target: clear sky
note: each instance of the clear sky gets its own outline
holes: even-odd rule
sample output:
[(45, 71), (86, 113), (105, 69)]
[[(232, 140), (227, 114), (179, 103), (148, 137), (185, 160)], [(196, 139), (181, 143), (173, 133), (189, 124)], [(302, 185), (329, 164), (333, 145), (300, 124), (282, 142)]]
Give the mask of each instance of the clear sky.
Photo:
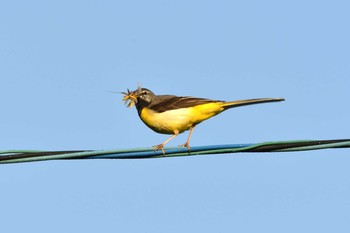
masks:
[[(88, 1), (17, 1), (0, 2), (0, 150), (15, 149), (58, 150), (87, 149), (114, 149), (146, 147), (158, 144), (168, 137), (151, 131), (139, 119), (135, 109), (126, 109), (119, 94), (110, 92), (137, 88), (138, 82), (158, 94), (188, 95), (225, 100), (265, 97), (284, 97), (287, 101), (232, 109), (199, 125), (193, 133), (192, 146), (305, 139), (331, 139), (350, 138), (349, 110), (350, 88), (350, 1), (194, 1)], [(350, 149), (329, 150), (287, 153), (235, 154), (142, 160), (50, 161), (0, 166), (0, 232), (311, 232), (350, 232)], [(170, 142), (170, 147), (182, 144), (186, 140), (187, 132)]]

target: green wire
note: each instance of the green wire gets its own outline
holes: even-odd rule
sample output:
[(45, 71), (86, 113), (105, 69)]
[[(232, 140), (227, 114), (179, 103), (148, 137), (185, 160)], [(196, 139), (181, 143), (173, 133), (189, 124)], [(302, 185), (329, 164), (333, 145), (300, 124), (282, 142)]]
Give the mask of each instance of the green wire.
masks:
[(0, 164), (30, 162), (51, 160), (74, 159), (124, 159), (159, 158), (202, 155), (247, 152), (287, 152), (339, 148), (350, 148), (350, 139), (340, 139), (338, 140), (300, 140), (288, 141), (268, 142), (252, 144), (236, 144), (222, 145), (202, 146), (192, 147), (190, 152), (185, 148), (171, 147), (173, 148), (165, 148), (166, 153), (164, 156), (161, 151), (155, 151), (151, 148), (143, 148), (115, 150), (101, 150), (91, 151), (87, 150), (77, 151), (50, 151), (28, 150), (10, 150), (0, 151)]

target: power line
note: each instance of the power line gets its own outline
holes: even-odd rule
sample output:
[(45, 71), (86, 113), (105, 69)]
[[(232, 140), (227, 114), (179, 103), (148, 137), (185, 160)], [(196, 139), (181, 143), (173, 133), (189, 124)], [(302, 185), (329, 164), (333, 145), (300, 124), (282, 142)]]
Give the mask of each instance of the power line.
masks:
[(350, 148), (350, 139), (338, 139), (336, 140), (301, 140), (289, 141), (267, 142), (261, 143), (239, 144), (215, 145), (192, 147), (190, 153), (187, 148), (171, 147), (165, 148), (166, 155), (163, 155), (161, 151), (155, 151), (151, 148), (121, 149), (123, 150), (87, 150), (65, 151), (48, 151), (26, 150), (14, 150), (0, 151), (0, 164), (11, 163), (33, 162), (36, 161), (57, 160), (78, 159), (135, 159), (158, 158), (162, 158), (184, 156), (207, 155), (212, 154), (239, 153), (244, 152), (288, 152), (339, 148)]

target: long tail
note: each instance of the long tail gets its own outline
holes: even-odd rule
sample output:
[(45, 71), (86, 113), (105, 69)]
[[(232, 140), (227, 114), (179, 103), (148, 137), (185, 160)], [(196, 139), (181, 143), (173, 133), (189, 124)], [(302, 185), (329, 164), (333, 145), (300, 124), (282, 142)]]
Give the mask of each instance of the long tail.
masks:
[(260, 98), (256, 99), (253, 99), (241, 100), (225, 102), (224, 104), (224, 108), (225, 110), (231, 108), (243, 106), (247, 105), (258, 104), (272, 102), (276, 102), (283, 101), (286, 99), (282, 98)]

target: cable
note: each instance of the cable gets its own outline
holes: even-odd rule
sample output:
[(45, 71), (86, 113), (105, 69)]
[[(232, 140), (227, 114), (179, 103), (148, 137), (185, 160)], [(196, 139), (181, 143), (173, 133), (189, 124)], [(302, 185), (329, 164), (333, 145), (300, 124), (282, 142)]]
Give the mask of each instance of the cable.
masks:
[(247, 152), (284, 152), (301, 151), (325, 149), (338, 148), (350, 148), (350, 139), (339, 139), (337, 140), (309, 140), (287, 141), (269, 142), (250, 144), (238, 144), (218, 145), (200, 146), (192, 147), (190, 153), (187, 148), (173, 147), (165, 148), (166, 153), (164, 156), (161, 151), (155, 151), (151, 148), (126, 149), (120, 150), (87, 150), (65, 151), (49, 151), (27, 150), (12, 150), (0, 151), (0, 164), (11, 163), (33, 162), (36, 161), (57, 160), (78, 159), (135, 159), (156, 158), (160, 158), (184, 156), (189, 156), (215, 154)]

